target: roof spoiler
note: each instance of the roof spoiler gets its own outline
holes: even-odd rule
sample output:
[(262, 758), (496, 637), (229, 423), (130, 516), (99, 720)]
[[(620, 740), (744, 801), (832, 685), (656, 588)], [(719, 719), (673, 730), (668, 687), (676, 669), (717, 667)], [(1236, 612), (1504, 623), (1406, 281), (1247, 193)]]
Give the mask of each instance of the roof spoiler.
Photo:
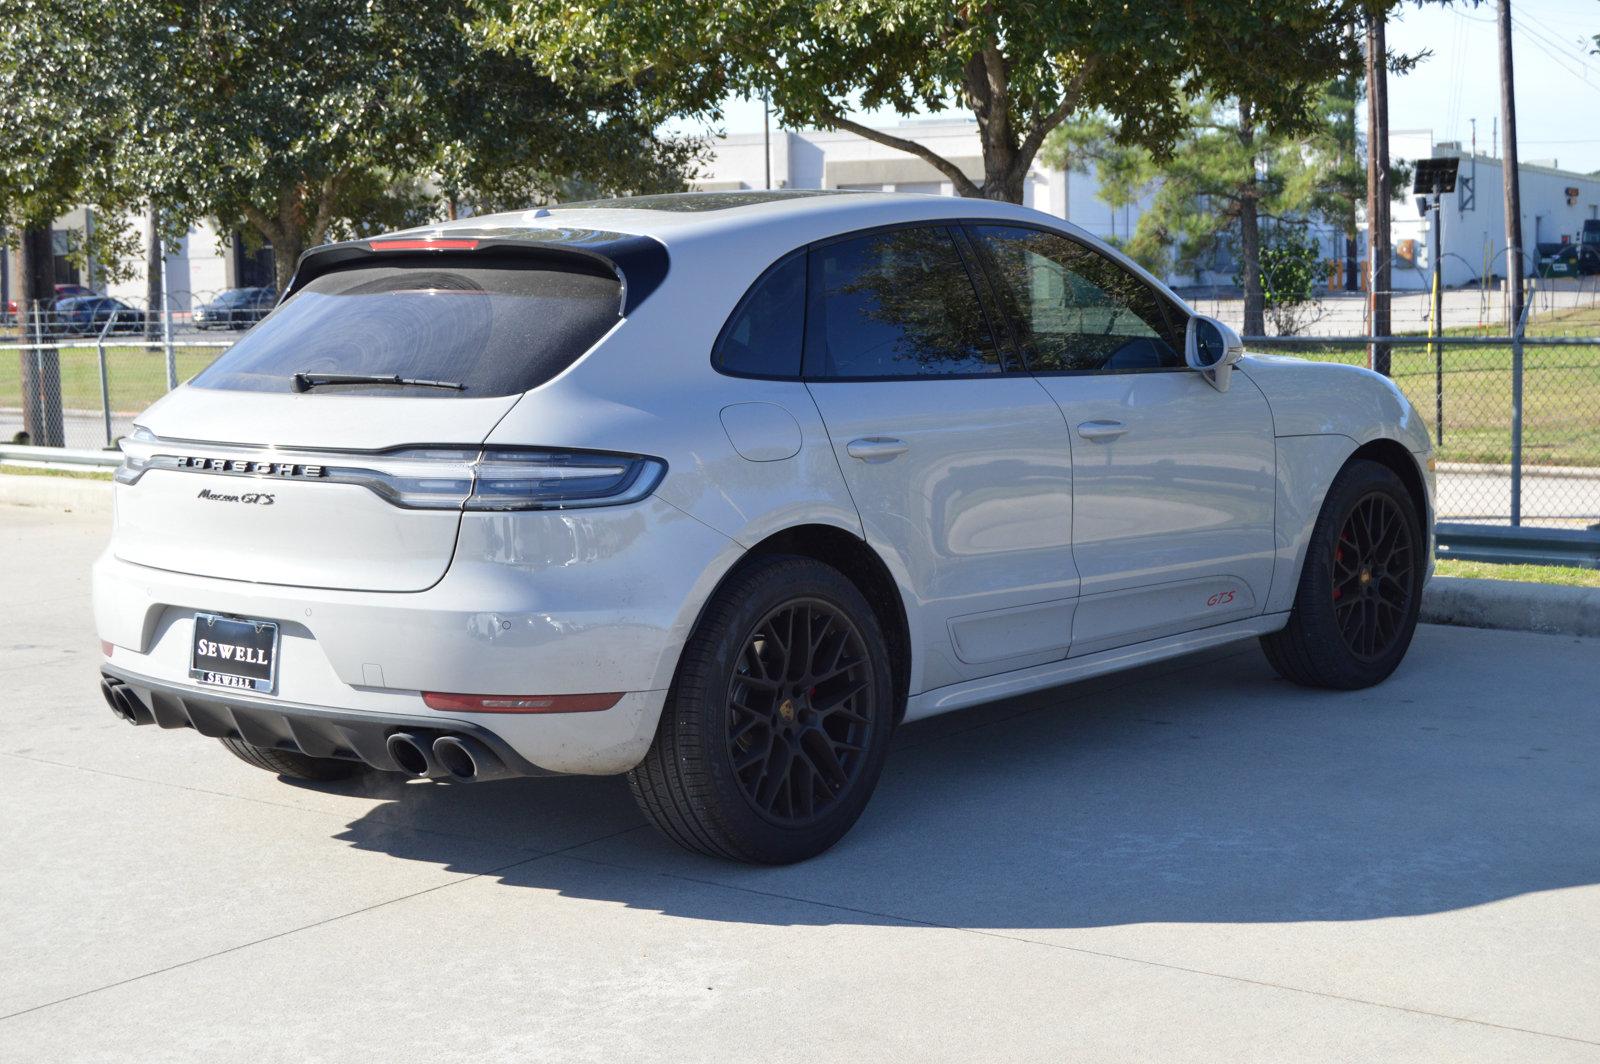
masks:
[(669, 269), (669, 257), (665, 246), (651, 237), (587, 229), (554, 227), (514, 229), (458, 229), (409, 232), (322, 245), (308, 250), (300, 258), (282, 299), (287, 300), (314, 278), (352, 262), (367, 260), (377, 262), (394, 253), (421, 255), (502, 251), (540, 256), (578, 258), (612, 273), (621, 284), (620, 314), (626, 317), (663, 282)]

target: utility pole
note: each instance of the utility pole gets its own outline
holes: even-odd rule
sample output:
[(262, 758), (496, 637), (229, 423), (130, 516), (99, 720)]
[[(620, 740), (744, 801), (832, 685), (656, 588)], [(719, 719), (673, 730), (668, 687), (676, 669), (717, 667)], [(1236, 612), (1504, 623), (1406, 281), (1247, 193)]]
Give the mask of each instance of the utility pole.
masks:
[[(1345, 274), (1344, 289), (1350, 293), (1360, 290), (1360, 274), (1358, 240), (1359, 232), (1356, 222), (1356, 205), (1352, 201), (1345, 236)], [(1348, 91), (1348, 147), (1352, 161), (1359, 157), (1358, 140), (1358, 101), (1360, 96), (1359, 75), (1352, 72), (1340, 76)], [(1360, 27), (1353, 22), (1349, 28), (1349, 54), (1352, 59), (1361, 54)], [(1347, 145), (1340, 143), (1341, 156)]]
[(1514, 330), (1521, 320), (1523, 301), (1523, 268), (1518, 156), (1515, 110), (1510, 0), (1498, 0), (1497, 16), (1499, 44), (1502, 119), (1505, 129), (1505, 147), (1503, 162), (1507, 265), (1506, 269), (1509, 328)]
[[(1368, 283), (1369, 327), (1373, 336), (1389, 336), (1391, 328), (1391, 240), (1390, 211), (1392, 199), (1389, 172), (1387, 88), (1387, 59), (1383, 17), (1369, 15), (1367, 22), (1366, 75), (1368, 99), (1367, 211), (1369, 272)], [(1390, 347), (1386, 344), (1369, 344), (1369, 367), (1387, 377), (1391, 371)]]

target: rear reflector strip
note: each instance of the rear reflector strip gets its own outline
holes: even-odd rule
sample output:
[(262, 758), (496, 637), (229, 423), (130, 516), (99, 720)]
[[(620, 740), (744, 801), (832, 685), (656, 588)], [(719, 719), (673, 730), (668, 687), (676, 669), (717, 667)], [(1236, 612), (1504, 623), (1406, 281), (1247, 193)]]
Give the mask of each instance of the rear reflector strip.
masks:
[(478, 247), (479, 241), (475, 239), (449, 238), (410, 238), (408, 239), (374, 240), (369, 242), (369, 247), (375, 251), (440, 250), (472, 250)]
[(612, 708), (622, 697), (622, 692), (569, 695), (478, 695), (423, 692), (423, 700), (430, 709), (449, 711), (495, 713), (565, 713), (602, 711)]

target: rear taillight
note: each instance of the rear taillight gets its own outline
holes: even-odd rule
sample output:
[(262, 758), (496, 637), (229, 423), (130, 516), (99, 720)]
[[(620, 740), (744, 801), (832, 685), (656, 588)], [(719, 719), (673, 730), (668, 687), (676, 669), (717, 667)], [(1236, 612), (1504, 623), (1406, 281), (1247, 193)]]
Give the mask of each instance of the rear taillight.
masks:
[(131, 434), (119, 440), (119, 446), (123, 453), (122, 463), (114, 473), (114, 480), (120, 483), (129, 484), (136, 482), (149, 465), (152, 455), (151, 446), (159, 442), (157, 438), (145, 428), (136, 426)]
[(494, 450), (484, 452), (474, 467), (473, 489), (464, 506), (468, 510), (502, 511), (536, 509), (560, 509), (634, 502), (652, 493), (665, 471), (665, 464), (652, 458), (611, 454)]
[(657, 487), (667, 467), (659, 459), (634, 455), (575, 451), (433, 447), (365, 454), (249, 448), (164, 441), (141, 428), (122, 441), (124, 459), (115, 476), (118, 483), (133, 484), (152, 469), (192, 472), (284, 482), (338, 483), (364, 487), (402, 508), (493, 512), (566, 509), (625, 504), (645, 498)]

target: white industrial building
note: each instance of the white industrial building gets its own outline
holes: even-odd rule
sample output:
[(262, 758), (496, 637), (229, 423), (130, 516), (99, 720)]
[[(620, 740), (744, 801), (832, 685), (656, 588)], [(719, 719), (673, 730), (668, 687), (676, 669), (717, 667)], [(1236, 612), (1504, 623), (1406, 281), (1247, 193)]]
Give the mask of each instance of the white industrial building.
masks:
[[(1442, 276), (1447, 288), (1476, 284), (1486, 277), (1507, 276), (1503, 176), (1503, 159), (1471, 153), (1456, 142), (1435, 143), (1431, 130), (1396, 131), (1390, 138), (1391, 158), (1408, 161), (1429, 157), (1458, 157), (1457, 189), (1441, 198)], [(1537, 162), (1522, 162), (1519, 166), (1524, 275), (1532, 272), (1537, 244), (1578, 243), (1585, 221), (1600, 218), (1600, 174), (1580, 174)], [(1430, 222), (1413, 195), (1393, 207), (1394, 287), (1423, 289), (1431, 286)]]
[[(763, 134), (738, 134), (717, 139), (693, 186), (708, 191), (773, 188), (848, 189), (954, 195), (953, 184), (927, 161), (849, 132), (772, 130), (769, 147)], [(1049, 167), (1036, 158), (1024, 186), (1024, 205), (1067, 219), (1100, 237), (1127, 237), (1138, 217), (1137, 207), (1114, 210), (1098, 198), (1098, 183), (1093, 173), (1072, 173)], [(957, 165), (966, 176), (981, 184), (984, 171), (978, 128), (974, 120), (922, 119), (904, 122), (887, 131), (923, 145)]]
[[(706, 190), (778, 188), (831, 188), (953, 194), (951, 182), (925, 161), (849, 132), (773, 131), (770, 140), (770, 178), (763, 134), (745, 134), (720, 138), (694, 187)], [(1394, 132), (1390, 142), (1391, 158), (1405, 161), (1442, 156), (1459, 156), (1462, 181), (1442, 202), (1444, 283), (1451, 288), (1478, 283), (1484, 276), (1505, 276), (1502, 160), (1465, 152), (1455, 143), (1435, 144), (1431, 129)], [(1584, 220), (1600, 216), (1600, 175), (1583, 175), (1531, 162), (1520, 165), (1523, 213), (1524, 273), (1532, 272), (1536, 244), (1578, 241)], [(1100, 199), (1096, 174), (1052, 169), (1036, 159), (1025, 187), (1025, 205), (1066, 219), (1100, 237), (1127, 238), (1139, 221), (1138, 204), (1114, 210)], [(1392, 206), (1393, 288), (1426, 290), (1431, 284), (1428, 220), (1409, 192)], [(982, 179), (981, 149), (976, 123), (969, 120), (915, 120), (892, 129), (895, 135), (920, 142), (958, 165), (971, 178)], [(1199, 276), (1168, 277), (1176, 286), (1230, 283), (1234, 263), (1221, 248), (1216, 262)], [(1332, 226), (1314, 224), (1311, 229), (1331, 263), (1344, 260), (1344, 236)], [(1367, 259), (1364, 238), (1359, 255)]]

